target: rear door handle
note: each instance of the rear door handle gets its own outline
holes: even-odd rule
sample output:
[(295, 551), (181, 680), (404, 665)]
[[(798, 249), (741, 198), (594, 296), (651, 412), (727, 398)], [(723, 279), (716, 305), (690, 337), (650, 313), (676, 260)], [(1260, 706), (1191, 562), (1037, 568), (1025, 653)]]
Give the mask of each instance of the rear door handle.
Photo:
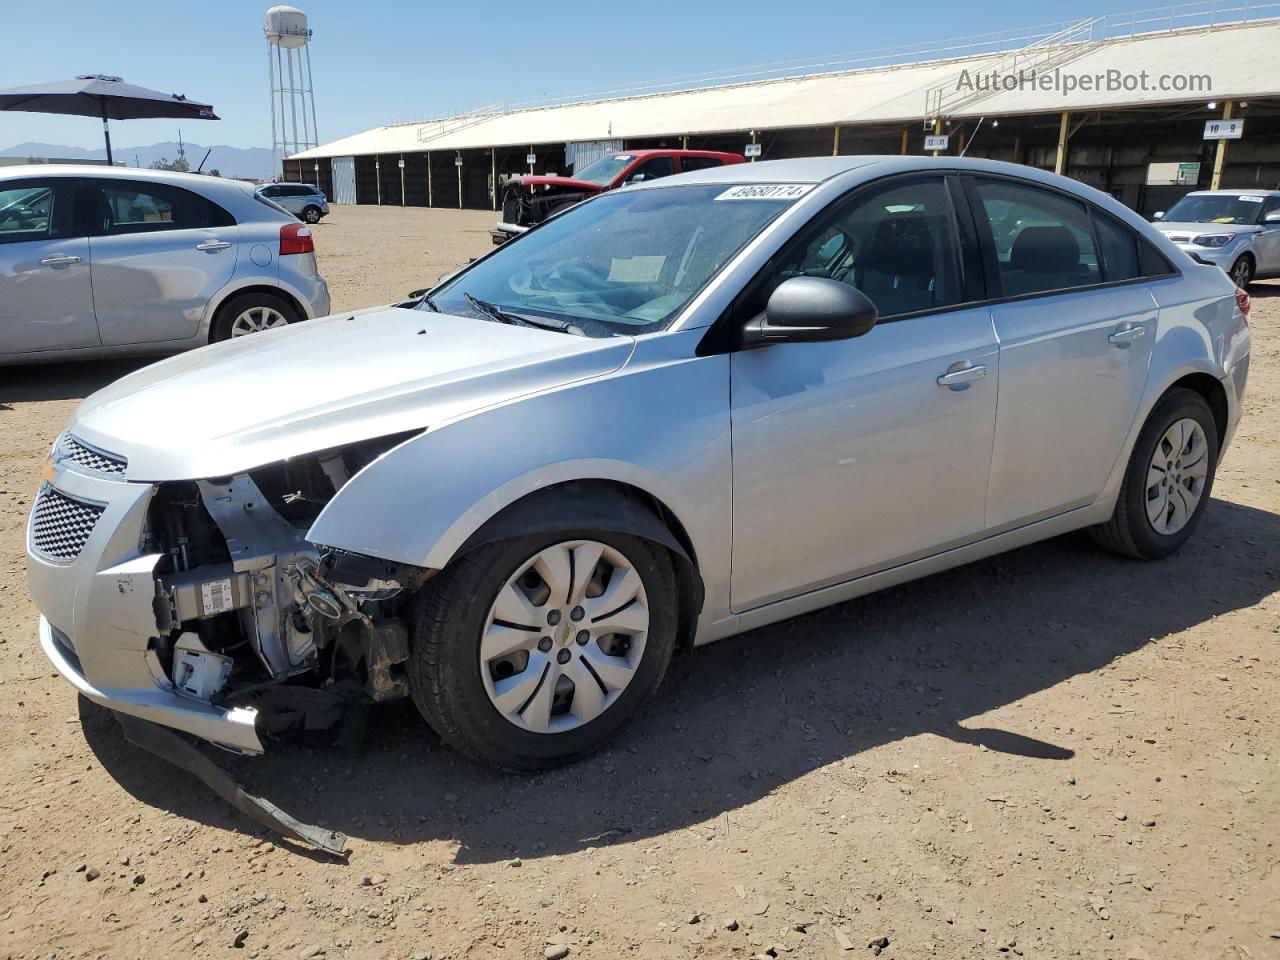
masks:
[(971, 383), (985, 377), (987, 370), (987, 366), (970, 364), (951, 369), (946, 373), (937, 377), (938, 385), (953, 389), (961, 389)]
[(62, 266), (78, 264), (82, 262), (82, 257), (76, 256), (57, 254), (40, 260), (40, 265), (53, 266)]
[(1123, 349), (1128, 347), (1135, 341), (1144, 336), (1146, 332), (1145, 327), (1126, 322), (1109, 335), (1108, 339), (1110, 343)]
[(233, 245), (230, 242), (211, 239), (197, 244), (195, 249), (208, 252), (214, 252), (229, 248)]

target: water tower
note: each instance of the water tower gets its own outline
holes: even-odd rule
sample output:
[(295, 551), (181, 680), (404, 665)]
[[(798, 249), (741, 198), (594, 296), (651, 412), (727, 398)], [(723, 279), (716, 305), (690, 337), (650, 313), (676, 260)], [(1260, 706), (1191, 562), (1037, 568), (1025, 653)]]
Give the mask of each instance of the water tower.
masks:
[(273, 168), (278, 175), (281, 171), (284, 157), (318, 145), (309, 44), (312, 34), (305, 14), (294, 6), (276, 5), (266, 12), (264, 32), (268, 45), (268, 60), (271, 95)]

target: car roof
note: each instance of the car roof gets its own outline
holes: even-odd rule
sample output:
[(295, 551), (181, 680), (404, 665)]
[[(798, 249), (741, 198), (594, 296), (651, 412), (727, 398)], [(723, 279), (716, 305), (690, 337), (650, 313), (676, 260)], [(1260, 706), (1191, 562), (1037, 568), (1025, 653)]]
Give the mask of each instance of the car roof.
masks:
[(1236, 189), (1199, 190), (1190, 192), (1187, 196), (1249, 196), (1280, 197), (1280, 191), (1254, 188)]

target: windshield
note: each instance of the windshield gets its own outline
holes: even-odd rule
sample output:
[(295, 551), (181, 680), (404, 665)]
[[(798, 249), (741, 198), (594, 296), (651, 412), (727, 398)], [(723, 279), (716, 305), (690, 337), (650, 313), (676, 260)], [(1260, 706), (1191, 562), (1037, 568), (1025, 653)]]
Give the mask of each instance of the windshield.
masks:
[(1264, 198), (1260, 196), (1234, 195), (1192, 195), (1183, 196), (1165, 215), (1162, 220), (1169, 222), (1188, 222), (1248, 225), (1255, 223)]
[(574, 171), (572, 179), (593, 183), (604, 186), (611, 184), (616, 177), (630, 164), (634, 157), (626, 154), (617, 154), (603, 156), (588, 164), (580, 171)]
[(662, 329), (745, 244), (808, 189), (808, 185), (729, 186), (691, 185), (611, 192), (576, 207), (497, 249), (493, 254), (431, 292), (431, 306), (452, 314), (483, 316), (466, 294), (506, 311), (570, 322), (591, 336), (630, 335)]

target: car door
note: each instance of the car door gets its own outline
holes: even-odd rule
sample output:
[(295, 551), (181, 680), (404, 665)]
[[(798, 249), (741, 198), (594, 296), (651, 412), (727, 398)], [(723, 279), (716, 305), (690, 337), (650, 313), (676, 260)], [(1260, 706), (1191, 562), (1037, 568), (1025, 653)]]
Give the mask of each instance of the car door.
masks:
[(1148, 283), (1139, 277), (1137, 238), (1128, 228), (1071, 196), (1037, 185), (1011, 179), (975, 178), (970, 181), (972, 203), (989, 269), (989, 286), (1000, 293), (992, 311), (1000, 346), (1000, 393), (992, 458), (987, 524), (990, 530), (1010, 528), (1094, 502), (1100, 494), (1121, 452), (1140, 401), (1156, 332), (1157, 308)]
[(988, 307), (970, 304), (982, 299), (973, 257), (962, 258), (953, 194), (942, 176), (893, 180), (860, 190), (823, 215), (767, 268), (746, 298), (742, 318), (758, 314), (774, 286), (792, 275), (827, 276), (858, 286), (876, 305), (881, 317), (872, 331), (857, 339), (820, 343), (786, 343), (735, 352), (731, 359), (731, 418), (733, 461), (732, 609), (738, 612), (917, 558), (975, 538), (982, 531), (997, 395), (998, 349)]
[(1280, 273), (1280, 222), (1266, 222), (1267, 215), (1280, 215), (1280, 196), (1272, 196), (1265, 199), (1258, 222), (1262, 232), (1255, 240), (1255, 246), (1258, 252), (1257, 273), (1270, 275)]
[(73, 205), (75, 181), (69, 178), (37, 178), (0, 182), (0, 357), (43, 351), (95, 347), (99, 345), (92, 298), (89, 243), (85, 236), (76, 234)]
[(191, 191), (165, 183), (103, 178), (87, 182), (78, 199), (92, 220), (90, 246), (94, 303), (102, 344), (115, 345), (188, 339), (196, 335), (209, 300), (230, 280), (236, 263), (238, 231), (233, 217), (219, 206)]

